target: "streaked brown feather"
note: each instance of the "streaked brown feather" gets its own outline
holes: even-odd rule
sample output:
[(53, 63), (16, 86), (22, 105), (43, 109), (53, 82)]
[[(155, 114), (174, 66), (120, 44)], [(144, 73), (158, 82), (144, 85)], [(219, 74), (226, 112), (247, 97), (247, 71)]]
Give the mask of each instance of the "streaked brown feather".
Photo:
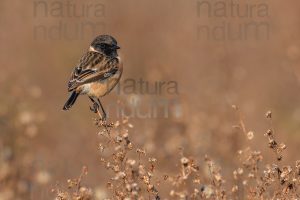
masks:
[(92, 51), (88, 51), (80, 60), (78, 65), (73, 71), (70, 80), (68, 84), (68, 91), (72, 91), (78, 87), (79, 86), (88, 83), (99, 80), (104, 80), (106, 79), (118, 71), (118, 65), (119, 59), (115, 58), (108, 57), (101, 53)]

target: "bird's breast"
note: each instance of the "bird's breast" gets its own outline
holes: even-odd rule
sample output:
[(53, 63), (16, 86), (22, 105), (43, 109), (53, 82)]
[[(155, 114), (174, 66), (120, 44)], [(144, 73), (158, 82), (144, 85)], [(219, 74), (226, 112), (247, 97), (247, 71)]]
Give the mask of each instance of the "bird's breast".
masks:
[(97, 81), (92, 83), (86, 84), (85, 88), (82, 90), (85, 91), (90, 96), (95, 97), (99, 97), (97, 98), (104, 96), (110, 92), (117, 84), (120, 78), (121, 74), (122, 73), (118, 72), (116, 74), (111, 77), (106, 79), (102, 81)]

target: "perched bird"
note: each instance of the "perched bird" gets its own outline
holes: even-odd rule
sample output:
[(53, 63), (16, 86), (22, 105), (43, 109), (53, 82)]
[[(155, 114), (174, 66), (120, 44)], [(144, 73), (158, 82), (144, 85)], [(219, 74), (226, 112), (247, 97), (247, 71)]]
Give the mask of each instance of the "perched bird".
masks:
[[(106, 114), (102, 105), (99, 98), (104, 96), (107, 94), (116, 86), (120, 79), (123, 71), (121, 60), (116, 51), (121, 48), (117, 45), (117, 41), (112, 36), (108, 35), (100, 35), (95, 38), (90, 45), (88, 50), (81, 58), (79, 62), (72, 72), (71, 77), (68, 83), (68, 91), (72, 93), (69, 98), (65, 104), (62, 110), (69, 110), (75, 102), (78, 96), (82, 94), (86, 94), (89, 97), (93, 104), (93, 107), (89, 107), (92, 111), (99, 114), (102, 120), (106, 120)], [(102, 112), (100, 115), (100, 107)]]

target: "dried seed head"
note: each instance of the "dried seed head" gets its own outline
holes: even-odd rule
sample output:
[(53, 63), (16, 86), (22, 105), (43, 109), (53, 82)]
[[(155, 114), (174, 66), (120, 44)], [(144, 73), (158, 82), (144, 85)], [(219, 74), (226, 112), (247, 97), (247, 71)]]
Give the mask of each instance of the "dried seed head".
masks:
[(150, 184), (150, 178), (147, 176), (143, 176), (142, 179), (143, 179), (145, 184), (148, 185)]
[(214, 176), (217, 182), (222, 182), (222, 177), (220, 173), (218, 173)]
[(175, 191), (173, 190), (170, 191), (170, 196), (173, 197), (175, 196)]
[(133, 148), (133, 146), (131, 142), (129, 144), (128, 142), (127, 148), (130, 150), (134, 149)]
[(115, 142), (116, 140), (117, 143), (121, 143), (123, 140), (124, 139), (120, 136), (116, 136)]
[(77, 179), (73, 179), (72, 181), (72, 179), (68, 179), (67, 181), (68, 185), (68, 188), (72, 188), (78, 185), (78, 180)]
[(272, 138), (269, 142), (269, 147), (273, 149), (277, 148), (277, 142), (273, 139)]
[(136, 161), (131, 159), (128, 159), (126, 163), (131, 166), (134, 166), (136, 163)]
[(238, 179), (237, 172), (235, 169), (233, 172), (233, 176), (236, 181)]
[(127, 117), (123, 119), (122, 122), (123, 124), (127, 124), (129, 120)]
[(278, 148), (279, 148), (281, 152), (286, 149), (286, 145), (283, 143), (281, 143)]
[(231, 105), (232, 108), (236, 110), (238, 110), (238, 106), (235, 105)]
[(120, 167), (118, 165), (114, 165), (116, 166), (112, 166), (114, 167), (112, 168), (114, 172), (119, 172), (120, 171)]
[(194, 190), (194, 194), (196, 194), (196, 196), (199, 192), (199, 190), (195, 188)]
[(163, 178), (165, 180), (166, 180), (170, 177), (168, 175), (164, 175)]
[(254, 178), (256, 176), (252, 173), (249, 173), (248, 176), (248, 178)]
[(233, 125), (232, 128), (235, 129), (239, 129), (240, 131), (241, 127), (238, 125)]
[(189, 159), (185, 157), (182, 157), (181, 160), (182, 165), (185, 167), (187, 167), (189, 162)]
[(59, 191), (57, 193), (57, 198), (55, 199), (60, 200), (68, 200), (69, 198), (69, 197), (68, 193)]
[(254, 137), (254, 133), (251, 131), (250, 130), (247, 134), (247, 136), (248, 140), (252, 140)]
[(156, 163), (157, 161), (157, 159), (155, 158), (150, 158), (149, 157), (148, 162), (152, 163)]
[(127, 175), (123, 172), (118, 172), (113, 179), (114, 180), (124, 179), (126, 176)]
[(272, 117), (272, 112), (271, 111), (267, 111), (265, 115), (267, 119), (268, 118), (271, 119)]
[(212, 187), (213, 186), (208, 185), (206, 186), (202, 186), (201, 188), (201, 192), (204, 194), (205, 198), (209, 199), (214, 193), (214, 191)]
[(233, 185), (232, 192), (234, 193), (238, 191), (238, 186), (236, 184), (234, 187)]
[(265, 135), (267, 136), (271, 136), (272, 134), (272, 130), (270, 129), (268, 130), (267, 131)]
[(126, 133), (122, 134), (122, 136), (124, 139), (128, 139), (128, 132), (124, 132)]
[(142, 155), (146, 155), (146, 151), (142, 149), (139, 149), (139, 147), (136, 151), (137, 153)]
[(150, 191), (153, 191), (154, 190), (154, 186), (151, 184), (149, 184), (147, 188), (149, 192)]
[(114, 127), (119, 127), (120, 125), (120, 121), (116, 121), (114, 125), (116, 126)]
[(201, 179), (199, 177), (195, 179), (194, 178), (193, 183), (197, 184), (200, 184), (201, 183)]
[(105, 148), (103, 145), (104, 144), (99, 143), (98, 146), (98, 151), (99, 149), (102, 154)]
[(110, 162), (106, 162), (105, 168), (106, 167), (108, 170), (111, 166)]
[(242, 168), (238, 168), (237, 173), (240, 175), (244, 174), (243, 173), (243, 169)]
[(183, 193), (180, 193), (179, 195), (179, 199), (183, 200), (187, 199), (187, 194)]
[(300, 175), (300, 160), (297, 160), (296, 163), (296, 169), (297, 169), (296, 173), (299, 177)]
[(107, 182), (106, 187), (109, 189), (113, 189), (113, 184), (111, 182)]

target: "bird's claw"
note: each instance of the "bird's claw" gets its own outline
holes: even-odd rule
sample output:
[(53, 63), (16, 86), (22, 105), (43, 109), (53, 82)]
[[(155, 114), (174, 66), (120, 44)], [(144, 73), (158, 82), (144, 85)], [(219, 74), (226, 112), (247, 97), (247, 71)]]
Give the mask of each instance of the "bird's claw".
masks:
[(108, 122), (105, 120), (101, 118), (97, 118), (99, 119), (95, 119), (95, 121), (96, 125), (107, 128), (111, 128), (114, 127), (114, 123), (110, 122)]
[(100, 119), (101, 121), (106, 122), (107, 118), (105, 113)]
[(99, 112), (98, 111), (98, 106), (95, 102), (93, 105), (94, 106), (90, 106), (90, 110), (95, 113)]
[(114, 125), (115, 124), (111, 122), (109, 123), (105, 120), (100, 120), (99, 123), (100, 126), (107, 128), (112, 128)]

